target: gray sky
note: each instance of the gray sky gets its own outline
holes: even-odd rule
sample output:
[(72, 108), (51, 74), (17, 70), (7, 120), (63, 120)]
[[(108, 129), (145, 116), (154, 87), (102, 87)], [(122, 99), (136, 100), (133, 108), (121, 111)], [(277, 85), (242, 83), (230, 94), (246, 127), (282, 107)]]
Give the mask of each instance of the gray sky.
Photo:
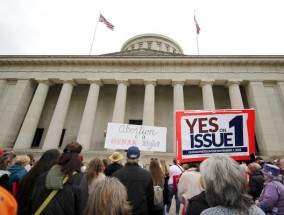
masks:
[(197, 20), (201, 29), (198, 39), (200, 55), (284, 55), (284, 49), (284, 11), (284, 0), (278, 0), (157, 0), (0, 0), (0, 55), (89, 55), (90, 49), (95, 28), (100, 11), (105, 18), (115, 26), (113, 32), (102, 23), (98, 23), (92, 51), (92, 55), (102, 54), (120, 51), (122, 45), (130, 38), (139, 34), (152, 33), (165, 35), (176, 41), (183, 49), (185, 55), (197, 55), (197, 46), (196, 31), (193, 19), (195, 10)]

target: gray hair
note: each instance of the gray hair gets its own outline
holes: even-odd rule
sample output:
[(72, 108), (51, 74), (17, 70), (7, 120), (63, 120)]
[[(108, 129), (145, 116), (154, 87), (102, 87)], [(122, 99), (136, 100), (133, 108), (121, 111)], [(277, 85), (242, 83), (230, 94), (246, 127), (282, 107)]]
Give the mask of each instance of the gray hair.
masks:
[(248, 195), (245, 187), (246, 179), (243, 171), (240, 166), (236, 161), (229, 157), (221, 154), (217, 154), (203, 161), (200, 166), (200, 170), (201, 174), (204, 184), (206, 196), (207, 201), (210, 206), (225, 206), (223, 207), (238, 209), (240, 212), (243, 211), (247, 212), (254, 203), (251, 196)]
[(139, 164), (139, 158), (135, 159), (127, 158), (127, 163), (130, 164), (135, 164), (133, 163)]

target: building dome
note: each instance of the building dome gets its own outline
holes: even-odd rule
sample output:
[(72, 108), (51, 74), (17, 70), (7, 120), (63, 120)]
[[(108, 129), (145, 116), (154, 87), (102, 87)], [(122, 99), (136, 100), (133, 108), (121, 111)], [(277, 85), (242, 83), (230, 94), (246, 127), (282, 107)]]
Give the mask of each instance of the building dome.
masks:
[(121, 52), (128, 52), (135, 51), (133, 52), (142, 51), (150, 51), (161, 52), (171, 54), (182, 54), (183, 56), (183, 51), (180, 45), (175, 41), (168, 37), (162, 35), (156, 34), (142, 34), (133, 37), (126, 41), (123, 45), (121, 49)]

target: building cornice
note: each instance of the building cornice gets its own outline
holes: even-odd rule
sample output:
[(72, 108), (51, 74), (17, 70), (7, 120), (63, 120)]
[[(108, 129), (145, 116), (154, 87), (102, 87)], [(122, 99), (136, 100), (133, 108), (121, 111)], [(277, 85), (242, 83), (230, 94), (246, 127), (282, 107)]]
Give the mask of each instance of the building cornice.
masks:
[(220, 55), (188, 56), (119, 56), (97, 56), (75, 55), (24, 55), (26, 56), (18, 55), (2, 55), (0, 58), (0, 66), (5, 65), (18, 65), (22, 66), (27, 65), (109, 65), (107, 66), (116, 65), (151, 65), (155, 66), (168, 65), (284, 65), (284, 55), (258, 55), (260, 56), (252, 55), (233, 55), (229, 56), (229, 55), (224, 56)]

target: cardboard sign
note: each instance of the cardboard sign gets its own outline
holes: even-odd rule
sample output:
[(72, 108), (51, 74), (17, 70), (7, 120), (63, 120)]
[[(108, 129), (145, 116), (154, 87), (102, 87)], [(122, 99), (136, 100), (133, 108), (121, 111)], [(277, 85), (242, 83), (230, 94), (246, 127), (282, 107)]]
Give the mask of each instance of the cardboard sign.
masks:
[(243, 110), (227, 110), (205, 111), (176, 111), (176, 143), (177, 161), (180, 163), (184, 162), (201, 161), (214, 154), (219, 153), (228, 155), (236, 160), (248, 160), (250, 159), (249, 155), (255, 151), (254, 146), (254, 109), (245, 109)]
[(136, 146), (142, 151), (149, 151), (154, 152), (152, 151), (166, 152), (166, 138), (167, 128), (163, 127), (159, 127), (147, 126), (127, 124), (113, 123), (108, 123), (106, 138), (104, 147), (108, 149), (127, 149), (131, 146)]

